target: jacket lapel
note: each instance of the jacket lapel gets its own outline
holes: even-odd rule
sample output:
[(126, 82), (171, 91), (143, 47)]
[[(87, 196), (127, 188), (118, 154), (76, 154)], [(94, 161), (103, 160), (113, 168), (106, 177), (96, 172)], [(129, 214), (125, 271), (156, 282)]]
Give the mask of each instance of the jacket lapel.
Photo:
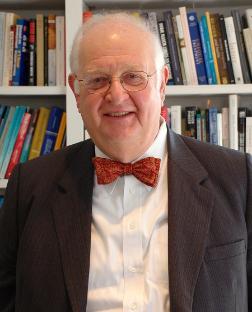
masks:
[(168, 138), (168, 151), (169, 155), (168, 168), (168, 188), (169, 196), (168, 201), (169, 205), (168, 222), (168, 233), (169, 273), (170, 301), (171, 311), (187, 312), (192, 311), (193, 295), (197, 279), (204, 255), (206, 240), (210, 222), (212, 209), (214, 198), (210, 191), (206, 188), (207, 173), (198, 160), (192, 153), (181, 137), (170, 131)]
[[(92, 204), (93, 180), (93, 169), (91, 159), (94, 155), (94, 148), (92, 142), (84, 142), (78, 153), (69, 161), (70, 165), (62, 178), (58, 183), (57, 190), (54, 200), (57, 204), (53, 206), (53, 214), (55, 222), (56, 230), (58, 236), (65, 281), (71, 306), (73, 312), (85, 311), (86, 307), (89, 269), (90, 254), (91, 234)], [(81, 165), (83, 169), (80, 171)]]

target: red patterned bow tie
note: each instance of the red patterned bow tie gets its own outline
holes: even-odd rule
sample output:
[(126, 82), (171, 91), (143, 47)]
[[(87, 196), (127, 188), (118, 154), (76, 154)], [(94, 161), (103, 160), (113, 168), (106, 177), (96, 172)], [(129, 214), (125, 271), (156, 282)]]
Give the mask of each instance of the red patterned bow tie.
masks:
[(160, 159), (152, 157), (148, 157), (140, 160), (132, 164), (130, 163), (121, 163), (117, 161), (99, 157), (93, 157), (93, 163), (96, 171), (98, 184), (108, 184), (114, 181), (118, 177), (124, 175), (128, 175), (132, 174), (139, 180), (147, 185), (152, 187), (156, 186), (158, 178), (158, 174), (160, 166)]

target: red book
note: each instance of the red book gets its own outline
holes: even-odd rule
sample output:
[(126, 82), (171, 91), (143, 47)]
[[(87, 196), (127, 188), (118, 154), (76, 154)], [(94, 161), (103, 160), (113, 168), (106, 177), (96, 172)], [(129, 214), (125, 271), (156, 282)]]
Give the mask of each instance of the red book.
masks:
[(7, 180), (10, 176), (15, 166), (19, 161), (21, 154), (23, 145), (27, 132), (31, 118), (31, 114), (29, 113), (25, 113), (22, 120), (18, 134), (13, 150), (8, 166), (6, 172), (5, 177)]

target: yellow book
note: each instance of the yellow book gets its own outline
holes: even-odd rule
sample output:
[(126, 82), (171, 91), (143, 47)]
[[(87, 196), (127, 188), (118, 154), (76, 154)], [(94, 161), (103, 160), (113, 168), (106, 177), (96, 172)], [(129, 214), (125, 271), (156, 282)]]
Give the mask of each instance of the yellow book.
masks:
[(216, 54), (212, 31), (210, 17), (210, 12), (208, 11), (206, 11), (205, 14), (207, 22), (208, 29), (209, 33), (210, 43), (213, 56), (214, 64), (214, 66), (216, 74), (217, 83), (219, 84), (221, 83), (219, 71), (218, 66)]
[(42, 107), (40, 109), (37, 123), (35, 127), (35, 130), (31, 145), (31, 147), (28, 158), (29, 160), (37, 157), (40, 156), (40, 153), (43, 142), (44, 137), (47, 126), (48, 121), (50, 112), (50, 109)]
[(60, 123), (60, 125), (56, 140), (54, 150), (57, 150), (61, 148), (62, 142), (64, 135), (64, 133), (66, 129), (66, 112), (63, 112), (62, 117)]

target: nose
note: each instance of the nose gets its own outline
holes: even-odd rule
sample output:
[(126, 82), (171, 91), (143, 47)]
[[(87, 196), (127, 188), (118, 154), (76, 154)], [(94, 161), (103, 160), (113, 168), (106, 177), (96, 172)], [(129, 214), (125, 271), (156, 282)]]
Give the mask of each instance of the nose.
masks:
[(108, 101), (113, 103), (114, 104), (120, 104), (124, 101), (129, 98), (129, 94), (128, 93), (123, 87), (121, 83), (121, 81), (119, 77), (113, 77), (110, 82), (110, 86), (108, 90), (105, 95), (105, 99)]

